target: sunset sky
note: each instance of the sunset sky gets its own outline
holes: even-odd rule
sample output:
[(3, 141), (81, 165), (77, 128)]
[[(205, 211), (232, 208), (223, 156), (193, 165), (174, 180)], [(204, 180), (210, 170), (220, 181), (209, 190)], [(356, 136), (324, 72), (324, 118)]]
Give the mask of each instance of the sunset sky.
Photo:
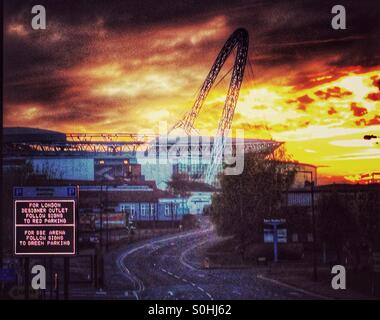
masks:
[[(143, 129), (158, 128), (158, 121), (167, 121), (171, 127), (192, 106), (197, 92), (225, 41), (237, 27), (247, 28), (250, 37), (249, 60), (252, 70), (247, 66), (233, 122), (233, 128), (244, 129), (247, 137), (283, 140), (294, 159), (319, 166), (320, 182), (355, 181), (361, 173), (380, 172), (380, 144), (376, 145), (374, 140), (362, 140), (365, 134), (380, 135), (380, 13), (378, 1), (339, 1), (347, 10), (347, 30), (333, 30), (331, 26), (331, 9), (338, 1), (288, 1), (283, 0), (229, 1), (111, 1), (37, 1), (47, 9), (47, 30), (34, 30), (30, 28), (31, 10), (36, 1), (16, 1), (12, 0), (4, 3), (4, 126), (28, 126), (68, 132), (137, 132)], [(227, 76), (210, 94), (195, 124), (203, 132), (214, 133), (221, 115), (229, 79)], [(220, 76), (226, 73), (234, 61), (231, 56)]]

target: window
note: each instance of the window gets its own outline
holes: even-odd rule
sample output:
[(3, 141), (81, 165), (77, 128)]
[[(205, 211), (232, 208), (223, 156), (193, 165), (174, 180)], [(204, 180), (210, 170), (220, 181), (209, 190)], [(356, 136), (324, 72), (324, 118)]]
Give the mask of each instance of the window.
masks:
[(148, 215), (148, 211), (149, 205), (145, 203), (141, 204), (141, 216), (146, 216)]
[(164, 215), (166, 216), (170, 216), (171, 215), (170, 204), (165, 204), (165, 211)]
[(133, 219), (136, 213), (136, 204), (122, 204), (120, 207), (121, 211), (124, 212), (128, 213), (132, 219)]

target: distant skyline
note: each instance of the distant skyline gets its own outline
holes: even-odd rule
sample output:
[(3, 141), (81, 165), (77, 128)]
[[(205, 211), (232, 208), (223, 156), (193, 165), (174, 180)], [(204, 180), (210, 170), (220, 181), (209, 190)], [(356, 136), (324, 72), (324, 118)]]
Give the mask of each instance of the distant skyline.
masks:
[[(233, 128), (243, 128), (248, 138), (271, 138), (285, 142), (288, 150), (296, 160), (320, 166), (321, 182), (355, 181), (361, 173), (380, 171), (380, 148), (372, 141), (362, 140), (365, 134), (380, 135), (380, 28), (378, 1), (341, 1), (347, 12), (347, 30), (335, 30), (331, 28), (331, 9), (336, 1), (286, 1), (282, 0), (254, 1), (170, 1), (164, 0), (158, 1), (38, 1), (47, 8), (47, 29), (37, 31), (30, 28), (31, 8), (36, 1), (4, 1), (4, 126), (27, 126), (67, 132), (137, 132), (142, 129), (158, 128), (158, 121), (166, 121), (172, 126), (191, 107), (197, 92), (228, 36), (238, 27), (247, 28), (250, 36), (249, 59), (253, 72), (248, 65), (234, 118)], [(213, 133), (220, 118), (229, 77), (212, 91), (195, 124), (196, 128)], [(229, 69), (226, 65), (221, 76)]]

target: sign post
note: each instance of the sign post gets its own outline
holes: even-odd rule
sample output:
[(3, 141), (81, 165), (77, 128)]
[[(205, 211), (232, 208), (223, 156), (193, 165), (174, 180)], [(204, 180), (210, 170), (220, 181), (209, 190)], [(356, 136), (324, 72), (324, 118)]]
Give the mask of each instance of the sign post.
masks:
[(15, 187), (13, 195), (14, 197), (14, 254), (25, 258), (25, 298), (27, 299), (29, 295), (28, 287), (29, 281), (29, 257), (64, 256), (64, 298), (68, 299), (69, 263), (69, 257), (76, 254), (77, 207), (78, 191), (78, 187), (68, 186), (66, 187)]
[(29, 273), (30, 272), (29, 257), (25, 257), (24, 260), (24, 299), (27, 300), (29, 299), (29, 286), (28, 286), (30, 278)]
[(267, 224), (272, 226), (273, 228), (273, 235), (274, 253), (274, 262), (277, 263), (278, 261), (278, 232), (277, 227), (280, 225), (285, 223), (287, 221), (284, 219), (264, 219), (264, 224)]

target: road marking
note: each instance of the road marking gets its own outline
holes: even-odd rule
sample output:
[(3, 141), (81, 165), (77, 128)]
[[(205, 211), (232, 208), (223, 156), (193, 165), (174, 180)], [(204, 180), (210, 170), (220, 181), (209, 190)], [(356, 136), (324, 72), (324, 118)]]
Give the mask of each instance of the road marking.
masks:
[[(199, 230), (191, 232), (186, 233), (178, 236), (178, 235), (168, 237), (151, 242), (145, 243), (136, 247), (126, 251), (118, 257), (117, 262), (118, 267), (122, 272), (123, 276), (127, 278), (131, 281), (136, 285), (138, 289), (133, 292), (135, 296), (136, 300), (140, 300), (138, 294), (145, 290), (144, 283), (136, 276), (131, 274), (131, 273), (125, 265), (124, 262), (127, 256), (131, 255), (136, 252), (142, 249), (147, 248), (150, 246), (156, 245), (162, 243), (168, 242), (172, 240), (176, 240), (185, 238), (190, 237), (194, 235), (201, 235), (210, 232), (210, 228), (199, 231)], [(207, 293), (207, 295), (212, 299), (211, 295)], [(162, 269), (163, 272), (167, 272), (166, 270)]]
[(331, 298), (305, 290), (306, 289), (299, 288), (285, 283), (274, 279), (268, 278), (262, 275), (258, 274), (257, 277), (259, 279), (270, 282), (277, 285), (282, 286), (289, 289), (294, 290), (301, 293), (320, 299), (326, 300), (330, 300)]
[(210, 296), (212, 295), (207, 292), (204, 293), (211, 299), (209, 300), (214, 300), (212, 296)]
[[(169, 275), (186, 283), (188, 283), (195, 287), (203, 293), (207, 295), (211, 300), (213, 300), (212, 296), (201, 287), (196, 285), (194, 282), (191, 282), (184, 278), (181, 278), (177, 275), (162, 268), (160, 268), (161, 271), (168, 274)], [(170, 290), (169, 293), (171, 292)]]
[(95, 294), (98, 295), (107, 295), (107, 292), (105, 291), (99, 290), (101, 291), (96, 291)]
[(190, 269), (194, 271), (200, 269), (195, 267), (194, 266), (187, 262), (186, 256), (188, 253), (196, 248), (201, 246), (208, 242), (208, 240), (206, 240), (204, 241), (196, 244), (185, 250), (180, 256), (179, 260), (181, 263), (181, 264)]
[[(144, 285), (142, 281), (138, 278), (137, 277), (132, 275), (128, 269), (124, 264), (123, 261), (128, 254), (128, 251), (127, 253), (119, 256), (117, 260), (117, 263), (119, 268), (122, 272), (122, 275), (131, 281), (134, 285), (136, 284), (138, 288), (138, 292), (142, 292), (144, 289)], [(138, 299), (139, 301), (139, 297), (136, 291), (133, 291), (133, 294), (137, 301)]]

